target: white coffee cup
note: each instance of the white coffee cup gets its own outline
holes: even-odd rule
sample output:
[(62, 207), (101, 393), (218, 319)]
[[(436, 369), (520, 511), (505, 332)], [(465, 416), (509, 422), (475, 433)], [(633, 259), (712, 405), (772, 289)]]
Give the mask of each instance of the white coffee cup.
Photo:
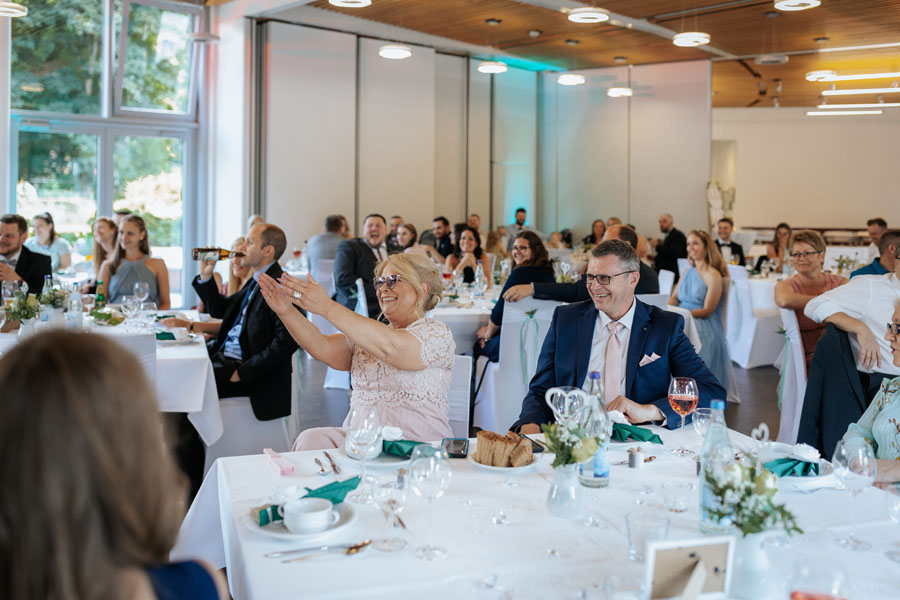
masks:
[(174, 327), (171, 331), (177, 341), (186, 341), (190, 339), (189, 333), (186, 327)]
[(333, 507), (331, 501), (323, 498), (303, 498), (285, 503), (278, 507), (278, 513), (282, 516), (285, 527), (292, 533), (301, 534), (321, 531), (336, 523), (339, 518), (339, 513)]

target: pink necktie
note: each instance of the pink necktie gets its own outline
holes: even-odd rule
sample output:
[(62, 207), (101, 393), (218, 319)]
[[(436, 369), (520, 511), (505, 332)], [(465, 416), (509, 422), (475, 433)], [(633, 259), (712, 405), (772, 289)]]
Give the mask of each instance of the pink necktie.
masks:
[(604, 392), (605, 402), (608, 404), (616, 398), (620, 393), (622, 366), (622, 346), (617, 334), (624, 326), (618, 322), (611, 322), (607, 324), (610, 334), (606, 349), (603, 378), (604, 384)]

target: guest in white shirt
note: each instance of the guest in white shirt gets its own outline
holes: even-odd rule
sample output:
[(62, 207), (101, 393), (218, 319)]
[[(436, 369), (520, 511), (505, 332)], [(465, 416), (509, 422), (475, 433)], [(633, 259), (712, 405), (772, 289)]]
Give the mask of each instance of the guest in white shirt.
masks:
[(868, 248), (868, 262), (872, 262), (880, 257), (879, 243), (881, 237), (888, 227), (887, 222), (882, 218), (878, 217), (867, 220), (867, 226), (868, 234), (871, 242)]
[[(809, 301), (804, 311), (806, 316), (816, 322), (832, 323), (839, 328), (855, 335), (850, 336), (851, 346), (858, 370), (864, 373), (876, 375), (869, 378), (869, 400), (877, 391), (879, 382), (884, 376), (895, 377), (900, 375), (900, 366), (894, 365), (890, 343), (881, 335), (886, 323), (890, 321), (895, 309), (900, 301), (900, 260), (895, 260), (894, 272), (883, 275), (864, 275), (853, 278), (846, 284), (828, 291)], [(900, 257), (900, 247), (895, 253), (895, 258)]]

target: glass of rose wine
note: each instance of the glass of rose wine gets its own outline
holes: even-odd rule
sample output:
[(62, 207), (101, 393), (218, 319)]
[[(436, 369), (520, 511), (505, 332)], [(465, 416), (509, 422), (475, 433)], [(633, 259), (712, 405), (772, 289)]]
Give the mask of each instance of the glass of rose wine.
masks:
[(302, 253), (302, 248), (300, 247), (293, 247), (293, 251), (292, 252), (295, 259), (299, 259)]
[(675, 412), (681, 416), (681, 441), (680, 448), (671, 450), (672, 453), (684, 457), (693, 456), (694, 452), (684, 447), (684, 439), (685, 417), (693, 412), (698, 405), (699, 397), (697, 384), (694, 379), (686, 377), (676, 377), (671, 380), (668, 392), (668, 400), (671, 407)]

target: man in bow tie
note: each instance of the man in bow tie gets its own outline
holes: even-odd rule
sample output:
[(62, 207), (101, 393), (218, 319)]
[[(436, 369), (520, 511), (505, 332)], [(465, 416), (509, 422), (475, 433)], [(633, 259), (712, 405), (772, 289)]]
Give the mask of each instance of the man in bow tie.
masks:
[(519, 419), (512, 428), (523, 433), (540, 433), (540, 424), (552, 422), (554, 416), (544, 400), (546, 391), (551, 387), (570, 386), (589, 389), (589, 372), (596, 371), (602, 374), (605, 404), (608, 410), (619, 410), (632, 423), (656, 422), (672, 428), (678, 427), (679, 418), (669, 405), (667, 395), (671, 377), (691, 377), (696, 380), (699, 390), (699, 406), (708, 406), (711, 399), (724, 399), (727, 393), (703, 362), (684, 333), (682, 316), (644, 303), (635, 298), (635, 289), (640, 278), (638, 257), (631, 245), (620, 240), (607, 240), (593, 249), (585, 277), (590, 299), (556, 308)]

